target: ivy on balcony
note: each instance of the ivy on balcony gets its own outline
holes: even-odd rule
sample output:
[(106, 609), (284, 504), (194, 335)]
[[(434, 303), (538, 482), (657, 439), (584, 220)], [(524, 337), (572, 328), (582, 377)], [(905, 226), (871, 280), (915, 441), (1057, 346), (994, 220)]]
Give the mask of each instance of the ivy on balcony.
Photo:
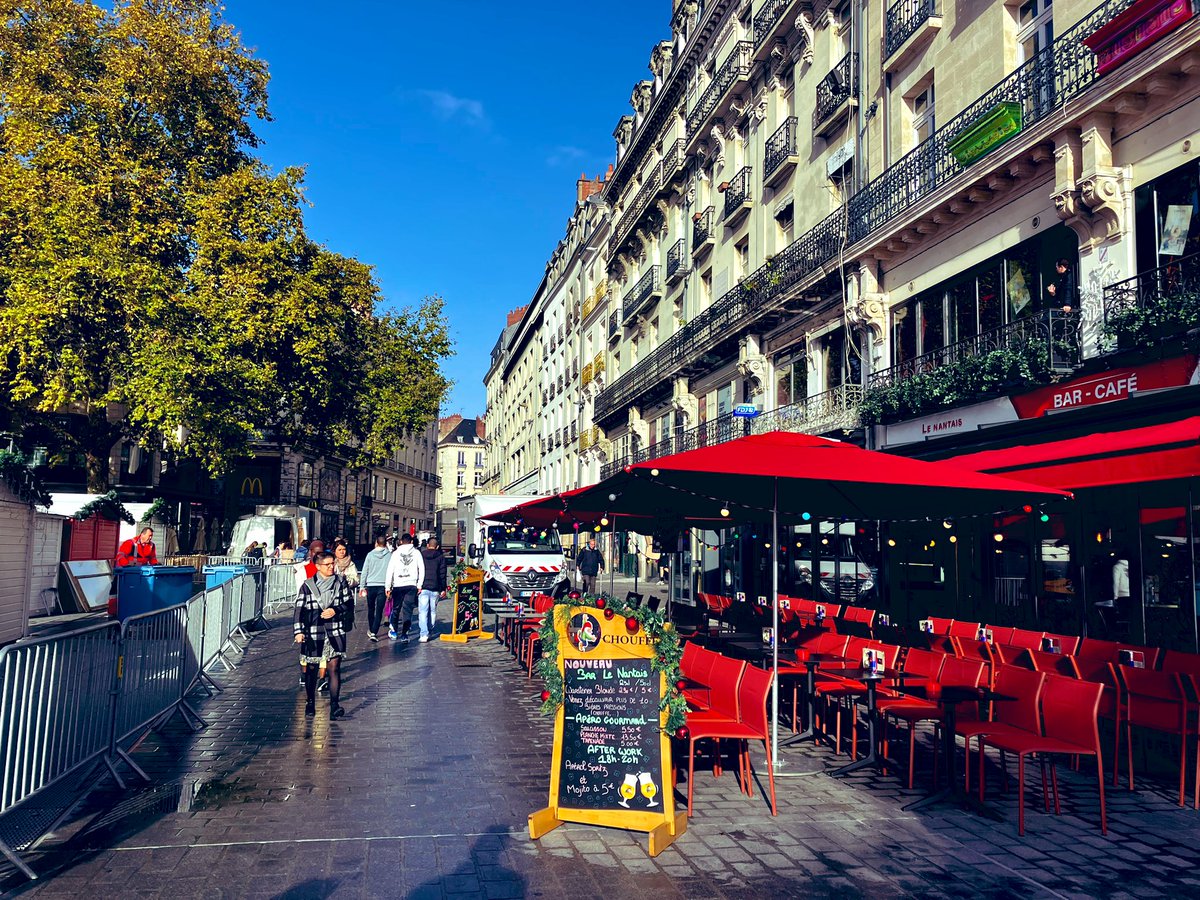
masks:
[(1184, 336), (1190, 330), (1200, 328), (1200, 254), (1193, 254), (1105, 288), (1103, 333), (1105, 350), (1150, 349), (1167, 339)]

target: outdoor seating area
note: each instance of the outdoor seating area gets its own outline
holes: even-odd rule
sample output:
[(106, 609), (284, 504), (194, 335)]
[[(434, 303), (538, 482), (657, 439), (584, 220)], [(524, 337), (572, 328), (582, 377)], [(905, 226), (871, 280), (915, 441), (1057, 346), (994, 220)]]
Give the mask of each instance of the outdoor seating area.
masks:
[[(1017, 758), (1018, 834), (1024, 835), (1026, 760), (1037, 760), (1045, 811), (1062, 812), (1057, 764), (1065, 762), (1076, 772), (1094, 764), (1100, 806), (1091, 814), (1107, 834), (1106, 762), (1112, 761), (1111, 783), (1118, 785), (1122, 766), (1131, 791), (1136, 781), (1135, 739), (1139, 731), (1169, 736), (1178, 746), (1178, 804), (1184, 805), (1191, 763), (1194, 806), (1200, 810), (1199, 655), (946, 618), (923, 619), (917, 629), (901, 629), (873, 610), (781, 597), (779, 664), (781, 714), (791, 727), (781, 746), (809, 740), (829, 748), (831, 758), (845, 754), (851, 763), (829, 771), (835, 775), (870, 767), (902, 777), (910, 790), (917, 786), (917, 761), (926, 744), (917, 737), (926, 733), (932, 753), (931, 795), (909, 806), (918, 809), (949, 798), (995, 816), (996, 810), (984, 805), (989, 780), (1004, 793), (1009, 784), (1009, 757)], [(748, 744), (759, 741), (765, 746), (769, 802), (774, 812), (775, 775), (766, 712), (773, 649), (746, 625), (770, 626), (772, 609), (711, 594), (701, 594), (709, 618), (686, 642), (682, 665), (686, 682), (682, 692), (689, 705), (687, 750), (689, 811), (703, 800), (703, 786), (693, 782), (698, 745), (709, 753), (713, 776), (723, 773), (722, 737), (733, 741), (743, 793), (754, 793)], [(907, 751), (898, 763), (890, 757), (895, 737), (906, 736)]]

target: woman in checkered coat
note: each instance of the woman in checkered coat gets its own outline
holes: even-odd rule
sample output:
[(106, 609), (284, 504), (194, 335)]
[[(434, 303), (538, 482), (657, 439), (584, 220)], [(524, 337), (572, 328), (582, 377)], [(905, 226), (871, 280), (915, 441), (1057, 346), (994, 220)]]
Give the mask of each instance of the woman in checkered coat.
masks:
[(302, 661), (305, 665), (306, 717), (315, 716), (315, 699), (319, 668), (327, 640), (330, 648), (327, 664), (330, 701), (330, 719), (339, 719), (345, 714), (340, 704), (340, 660), (345, 656), (346, 640), (344, 618), (353, 607), (353, 590), (344, 577), (335, 573), (333, 554), (323, 550), (314, 556), (316, 574), (302, 582), (295, 602), (294, 621), (295, 642), (301, 645)]

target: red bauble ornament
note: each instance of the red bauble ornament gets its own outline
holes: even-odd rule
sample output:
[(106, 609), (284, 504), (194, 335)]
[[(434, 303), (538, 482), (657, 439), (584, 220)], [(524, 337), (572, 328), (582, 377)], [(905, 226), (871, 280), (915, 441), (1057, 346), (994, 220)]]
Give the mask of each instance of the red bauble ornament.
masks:
[(681, 679), (676, 681), (675, 685), (677, 689), (681, 691), (686, 688), (686, 680)]
[(548, 690), (543, 690), (540, 696), (543, 703), (550, 701), (551, 695)]
[(632, 633), (636, 633), (641, 625), (636, 618), (631, 616), (625, 619), (625, 623), (627, 630)]
[(578, 591), (571, 591), (568, 595), (571, 600), (577, 600), (581, 598), (582, 594)]
[(680, 726), (675, 732), (675, 737), (681, 740), (686, 740), (689, 736), (690, 732), (686, 726)]
[(606, 600), (604, 598), (600, 598), (595, 601), (595, 607), (601, 609), (605, 609), (607, 604)]
[(604, 615), (606, 620), (610, 620), (614, 618), (615, 614), (612, 609), (604, 609)]

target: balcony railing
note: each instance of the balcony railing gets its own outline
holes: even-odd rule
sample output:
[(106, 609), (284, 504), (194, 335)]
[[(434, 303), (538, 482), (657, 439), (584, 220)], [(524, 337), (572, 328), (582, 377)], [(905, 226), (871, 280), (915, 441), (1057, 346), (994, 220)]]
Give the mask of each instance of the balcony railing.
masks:
[(830, 260), (836, 258), (844, 242), (845, 216), (838, 210), (745, 279), (673, 334), (654, 351), (617, 379), (597, 397), (594, 416), (602, 420), (699, 357), (753, 318), (764, 305), (782, 296)]
[(692, 248), (693, 254), (706, 245), (713, 233), (714, 207), (709, 206), (693, 219), (692, 234)]
[(648, 270), (625, 297), (622, 306), (622, 318), (624, 322), (628, 323), (644, 309), (651, 299), (662, 296), (662, 291), (660, 275), (661, 266), (651, 266)]
[(745, 166), (733, 176), (724, 194), (724, 200), (723, 219), (727, 219), (741, 211), (750, 199), (750, 186), (752, 171), (751, 167)]
[(669, 283), (675, 275), (680, 269), (686, 253), (685, 240), (681, 238), (668, 250), (666, 268), (666, 278)]
[(650, 173), (640, 189), (621, 217), (610, 241), (609, 248), (610, 254), (615, 253), (626, 240), (632, 232), (656, 195), (659, 184), (659, 168), (654, 168)]
[(661, 161), (659, 183), (660, 187), (669, 185), (675, 176), (682, 172), (685, 160), (684, 147), (685, 142), (681, 137), (664, 150), (663, 156)]
[(1200, 254), (1193, 254), (1108, 286), (1104, 291), (1104, 323), (1111, 349), (1124, 349), (1136, 346), (1153, 346), (1163, 340), (1181, 336), (1200, 325)]
[(858, 97), (858, 55), (854, 53), (847, 53), (816, 86), (816, 97), (813, 118), (814, 131), (824, 123), (845, 103), (852, 97)]
[(617, 335), (620, 329), (620, 315), (619, 311), (615, 310), (610, 313), (609, 320), (608, 335), (610, 339)]
[(859, 426), (858, 410), (862, 400), (864, 390), (861, 385), (844, 384), (837, 387), (763, 414), (752, 420), (752, 430), (756, 435), (772, 431), (783, 431), (818, 435), (837, 430), (851, 430)]
[(752, 41), (740, 41), (716, 72), (712, 80), (687, 117), (687, 129), (689, 136), (700, 133), (703, 126), (733, 84), (740, 78), (748, 78), (751, 70), (753, 47)]
[(592, 363), (594, 375), (595, 377), (599, 377), (605, 370), (605, 359), (602, 353), (598, 352), (595, 356)]
[(983, 116), (1005, 101), (1020, 104), (1022, 131), (1042, 121), (1093, 84), (1097, 78), (1095, 55), (1081, 40), (1131, 5), (1135, 0), (1107, 0), (940, 128), (931, 136), (895, 163), (850, 199), (851, 243), (856, 243), (885, 225), (968, 169), (951, 154), (949, 145)]
[(785, 120), (782, 124), (766, 142), (764, 156), (764, 182), (768, 181), (780, 166), (790, 157), (797, 156), (797, 129), (798, 121), (797, 117), (793, 116)]
[(792, 0), (768, 0), (753, 18), (753, 31), (755, 48), (760, 47), (762, 43), (771, 32)]
[(888, 8), (886, 16), (884, 57), (889, 57), (902, 47), (907, 40), (931, 17), (940, 15), (940, 0), (899, 0)]
[(924, 375), (971, 358), (981, 357), (994, 351), (1026, 348), (1044, 351), (1049, 372), (1060, 374), (1070, 373), (1079, 363), (1079, 313), (1053, 309), (1019, 319), (983, 333), (909, 359), (869, 375), (870, 389), (890, 387), (901, 382)]
[(585, 387), (590, 384), (593, 378), (593, 367), (590, 362), (583, 367), (581, 379), (581, 384)]

